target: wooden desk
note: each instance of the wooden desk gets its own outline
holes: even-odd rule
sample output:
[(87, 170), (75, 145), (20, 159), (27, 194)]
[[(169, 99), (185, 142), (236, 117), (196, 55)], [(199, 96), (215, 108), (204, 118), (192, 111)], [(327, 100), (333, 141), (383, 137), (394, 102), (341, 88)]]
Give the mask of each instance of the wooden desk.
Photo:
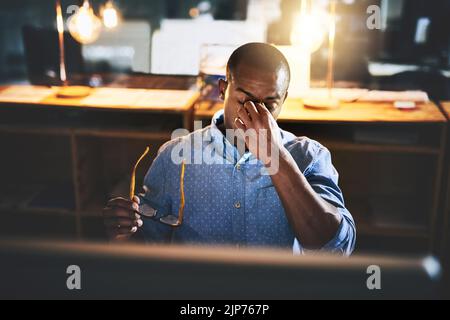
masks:
[(442, 107), (444, 108), (446, 116), (450, 119), (450, 101), (446, 101), (448, 102), (442, 102)]
[[(423, 104), (413, 111), (402, 111), (387, 103), (344, 103), (338, 110), (314, 110), (304, 108), (300, 100), (288, 99), (278, 120), (281, 127), (299, 136), (307, 136), (320, 142), (332, 151), (333, 161), (340, 174), (340, 185), (344, 192), (347, 205), (354, 216), (357, 224), (358, 234), (357, 248), (361, 250), (420, 251), (436, 250), (437, 245), (435, 237), (439, 214), (439, 195), (441, 188), (445, 148), (445, 140), (446, 118), (434, 103)], [(203, 101), (196, 104), (195, 120), (202, 120), (205, 125), (209, 124), (212, 115), (223, 107), (222, 103), (212, 103)]]
[[(66, 98), (59, 98), (57, 95), (58, 87), (48, 88), (33, 86), (14, 86), (10, 87), (0, 87), (0, 104), (4, 106), (19, 106), (56, 107), (68, 107), (76, 109), (92, 110), (101, 109), (110, 111), (163, 113), (166, 114), (177, 114), (183, 116), (183, 128), (191, 128), (193, 107), (199, 96), (199, 92), (186, 90), (164, 90), (142, 89), (114, 88), (95, 88), (91, 89), (90, 96), (83, 98), (68, 99)], [(31, 94), (34, 90), (38, 96), (41, 91), (53, 90), (51, 94), (37, 101), (33, 101), (29, 96), (22, 100), (14, 98), (14, 101), (8, 100), (1, 95), (5, 90), (16, 90), (24, 90), (26, 94)], [(164, 100), (161, 105), (154, 101), (143, 101), (143, 99), (123, 99), (123, 96), (137, 97), (142, 94), (144, 98), (146, 94), (150, 96), (160, 96), (165, 94), (177, 97), (172, 99), (174, 104), (168, 104)], [(114, 101), (117, 97), (118, 101)], [(104, 101), (101, 99), (109, 99)], [(118, 95), (115, 98), (114, 94)], [(97, 96), (99, 97), (93, 100)]]
[[(418, 109), (413, 111), (402, 111), (395, 108), (389, 103), (343, 103), (339, 109), (333, 110), (317, 110), (305, 108), (300, 99), (287, 99), (280, 115), (278, 121), (284, 123), (291, 122), (295, 123), (299, 122), (306, 123), (346, 123), (350, 122), (359, 123), (388, 122), (409, 123), (413, 122), (424, 123), (428, 123), (445, 122), (445, 118), (435, 104), (431, 103), (420, 105)], [(196, 108), (195, 115), (197, 119), (210, 119), (218, 111), (223, 108), (223, 103), (213, 103), (206, 101), (196, 103)]]
[[(117, 191), (128, 188), (120, 183), (129, 181), (132, 166), (148, 144), (151, 149), (151, 153), (140, 166), (138, 173), (137, 192), (147, 170), (161, 145), (170, 139), (174, 129), (183, 128), (192, 129), (193, 107), (199, 93), (186, 91), (169, 91), (185, 97), (173, 105), (158, 105), (153, 101), (143, 101), (136, 98), (136, 103), (125, 104), (128, 97), (137, 97), (140, 90), (124, 89), (114, 89), (106, 92), (114, 94), (115, 90), (124, 96), (106, 97), (113, 106), (102, 103), (101, 98), (96, 101), (81, 99), (61, 99), (56, 97), (56, 91), (47, 96), (40, 96), (49, 89), (27, 87), (25, 91), (14, 98), (14, 91), (24, 90), (20, 88), (12, 90), (10, 95), (1, 95), (11, 88), (0, 87), (0, 147), (3, 151), (0, 161), (0, 174), (2, 181), (0, 188), (0, 210), (31, 213), (29, 221), (34, 221), (40, 226), (33, 229), (43, 228), (37, 233), (47, 235), (57, 234), (65, 237), (69, 234), (79, 237), (84, 236), (89, 228), (89, 222), (82, 223), (91, 217), (99, 215), (109, 196), (128, 194)], [(65, 231), (58, 232), (54, 222), (42, 223), (43, 217), (35, 213), (51, 213), (58, 217), (55, 221), (67, 221)], [(14, 234), (14, 228), (4, 223), (0, 234)], [(19, 217), (15, 221), (20, 232), (28, 228), (21, 226), (24, 220)], [(92, 89), (91, 97), (98, 93), (101, 89)], [(8, 216), (8, 222), (15, 218)], [(32, 98), (35, 91), (37, 99)], [(144, 94), (150, 93), (144, 90)]]

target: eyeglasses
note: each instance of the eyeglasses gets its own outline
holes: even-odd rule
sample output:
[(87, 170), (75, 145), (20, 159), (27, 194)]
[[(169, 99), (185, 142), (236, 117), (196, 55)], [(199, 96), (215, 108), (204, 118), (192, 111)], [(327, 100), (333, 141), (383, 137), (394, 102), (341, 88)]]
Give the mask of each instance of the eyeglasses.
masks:
[[(180, 204), (178, 212), (178, 218), (171, 214), (164, 216), (159, 219), (159, 222), (172, 227), (178, 227), (182, 225), (184, 216), (185, 200), (184, 184), (185, 170), (185, 160), (183, 160), (182, 163), (180, 177)], [(140, 163), (150, 151), (148, 146), (145, 151), (137, 161), (133, 168), (131, 179), (130, 188), (130, 199), (132, 200), (135, 195), (136, 173), (138, 167)], [(140, 215), (150, 218), (155, 218), (156, 214), (156, 210), (152, 210), (151, 212), (141, 212)]]
[(174, 227), (178, 227), (182, 225), (184, 216), (185, 200), (184, 186), (185, 166), (185, 161), (183, 160), (181, 169), (180, 178), (180, 204), (178, 212), (178, 218), (172, 215), (168, 215), (163, 217), (161, 217), (159, 221), (164, 224)]

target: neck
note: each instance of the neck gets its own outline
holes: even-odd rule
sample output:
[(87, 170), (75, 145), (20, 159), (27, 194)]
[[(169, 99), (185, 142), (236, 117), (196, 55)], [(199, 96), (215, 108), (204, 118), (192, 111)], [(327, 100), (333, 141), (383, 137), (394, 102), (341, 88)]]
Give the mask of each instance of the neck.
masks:
[[(221, 132), (227, 139), (230, 143), (231, 144), (236, 147), (238, 146), (238, 137), (237, 137), (233, 135), (233, 140), (232, 138), (227, 136), (226, 132), (226, 128), (227, 129), (223, 123), (221, 125), (220, 123), (217, 127)], [(245, 152), (248, 152), (249, 150), (247, 146), (245, 146)], [(243, 154), (240, 154), (240, 156), (243, 156)]]

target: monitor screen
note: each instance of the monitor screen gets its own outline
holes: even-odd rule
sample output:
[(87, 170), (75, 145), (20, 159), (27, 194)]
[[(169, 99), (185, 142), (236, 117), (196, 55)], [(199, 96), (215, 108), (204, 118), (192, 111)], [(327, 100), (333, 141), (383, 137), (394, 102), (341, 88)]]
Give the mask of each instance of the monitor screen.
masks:
[(383, 29), (384, 45), (382, 57), (399, 62), (421, 64), (427, 64), (442, 67), (450, 66), (449, 56), (450, 42), (450, 21), (448, 18), (448, 12), (450, 12), (450, 0), (436, 0), (431, 3), (425, 0), (391, 0), (381, 2), (386, 8), (387, 17), (385, 19), (386, 23)]

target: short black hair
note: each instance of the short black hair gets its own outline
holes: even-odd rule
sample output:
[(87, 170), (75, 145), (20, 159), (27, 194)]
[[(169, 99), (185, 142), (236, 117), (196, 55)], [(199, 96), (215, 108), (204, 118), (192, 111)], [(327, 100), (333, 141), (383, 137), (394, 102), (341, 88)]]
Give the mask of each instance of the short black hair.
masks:
[(291, 77), (291, 73), (288, 61), (284, 55), (276, 48), (272, 45), (265, 43), (260, 43), (257, 42), (253, 43), (248, 43), (236, 49), (230, 57), (227, 66), (227, 80), (232, 81), (234, 75), (239, 66), (243, 64), (262, 70), (270, 72), (277, 72), (281, 69), (284, 69), (287, 73), (287, 85), (288, 87)]

